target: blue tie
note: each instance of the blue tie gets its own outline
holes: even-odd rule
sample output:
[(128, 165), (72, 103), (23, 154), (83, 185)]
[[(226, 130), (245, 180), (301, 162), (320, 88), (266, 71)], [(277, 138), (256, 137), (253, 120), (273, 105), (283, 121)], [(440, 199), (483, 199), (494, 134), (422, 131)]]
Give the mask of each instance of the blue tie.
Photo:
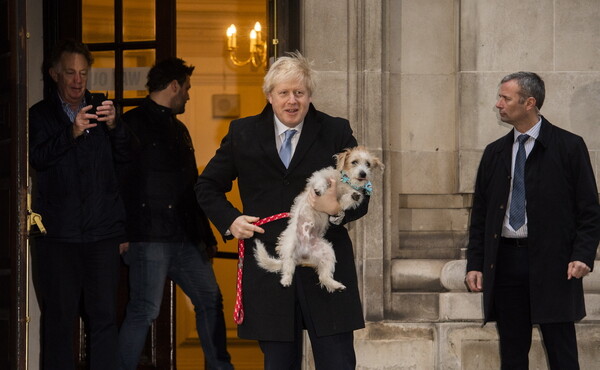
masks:
[(293, 129), (288, 129), (285, 133), (285, 137), (281, 147), (279, 151), (279, 155), (282, 161), (286, 168), (288, 168), (292, 155), (292, 139), (294, 135), (295, 135), (297, 131)]
[(516, 139), (519, 141), (519, 145), (515, 161), (512, 195), (509, 217), (509, 223), (514, 230), (516, 231), (522, 227), (525, 223), (525, 190), (524, 173), (526, 157), (525, 143), (530, 135), (522, 134)]

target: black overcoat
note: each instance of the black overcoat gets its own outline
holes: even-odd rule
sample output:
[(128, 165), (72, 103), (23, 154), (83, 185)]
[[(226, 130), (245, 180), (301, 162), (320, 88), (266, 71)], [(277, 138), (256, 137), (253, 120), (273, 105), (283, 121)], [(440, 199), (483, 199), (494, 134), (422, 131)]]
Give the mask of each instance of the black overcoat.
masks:
[[(600, 208), (596, 184), (587, 148), (581, 137), (553, 125), (542, 117), (540, 133), (526, 162), (525, 173), (526, 205), (528, 224), (528, 247), (530, 274), (531, 319), (533, 323), (567, 322), (581, 320), (585, 315), (582, 279), (567, 280), (567, 267), (570, 261), (582, 261), (592, 269), (600, 237)], [(477, 175), (471, 218), (469, 245), (467, 253), (467, 271), (483, 271), (484, 321), (495, 320), (492, 306), (497, 252), (511, 184), (511, 165), (514, 134), (512, 130), (505, 136), (487, 146), (484, 152)]]
[[(118, 183), (115, 171), (115, 161), (122, 160), (127, 152), (128, 137), (119, 118), (115, 129), (109, 130), (105, 123), (100, 122), (96, 127), (90, 129), (88, 134), (73, 138), (72, 131), (73, 124), (63, 109), (58, 93), (54, 91), (50, 96), (31, 107), (29, 111), (29, 160), (32, 168), (36, 170), (35, 193), (33, 200), (33, 209), (42, 215), (47, 234), (44, 238), (49, 240), (72, 243), (95, 242), (112, 238), (123, 237), (125, 233), (125, 212), (119, 192)], [(85, 97), (87, 102), (91, 102), (91, 95), (86, 90)]]
[[(293, 200), (305, 187), (307, 178), (315, 171), (334, 164), (333, 155), (357, 144), (347, 120), (332, 117), (318, 111), (311, 105), (305, 119), (300, 138), (289, 168), (285, 168), (278, 155), (275, 142), (274, 115), (271, 105), (267, 104), (262, 114), (233, 121), (218, 150), (199, 177), (196, 187), (198, 202), (223, 236), (235, 219), (242, 214), (263, 218), (290, 210)], [(330, 335), (346, 332), (365, 327), (359, 296), (352, 244), (345, 226), (331, 225), (325, 237), (333, 244), (337, 260), (334, 278), (346, 286), (345, 291), (329, 293), (318, 285), (317, 275), (311, 267), (298, 267), (291, 287), (282, 287), (279, 282), (280, 276), (266, 271), (257, 266), (252, 251), (254, 247), (253, 239), (246, 240), (246, 250), (243, 268), (243, 301), (245, 313), (244, 321), (238, 328), (238, 333), (241, 338), (274, 341), (293, 341), (296, 279), (302, 279), (309, 310), (319, 336)], [(274, 248), (278, 236), (288, 223), (284, 219), (261, 226), (265, 229), (265, 234), (254, 234), (265, 243), (270, 254), (276, 255)], [(231, 190), (232, 182), (237, 179), (243, 206), (242, 212), (227, 201), (225, 194)], [(358, 209), (346, 213), (344, 223), (359, 218), (367, 212), (368, 203), (368, 198)]]

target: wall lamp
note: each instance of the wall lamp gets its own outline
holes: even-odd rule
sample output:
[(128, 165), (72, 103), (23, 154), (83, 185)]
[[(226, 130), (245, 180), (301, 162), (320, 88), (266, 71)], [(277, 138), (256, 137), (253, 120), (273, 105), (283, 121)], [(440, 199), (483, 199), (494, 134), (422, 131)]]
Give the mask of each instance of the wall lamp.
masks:
[(227, 43), (230, 59), (235, 66), (244, 66), (250, 63), (255, 67), (258, 67), (264, 64), (266, 65), (267, 47), (265, 42), (262, 37), (262, 28), (260, 23), (256, 22), (255, 26), (250, 32), (250, 55), (248, 59), (244, 60), (238, 59), (236, 55), (237, 45), (237, 41), (236, 37), (237, 29), (233, 23), (227, 30)]

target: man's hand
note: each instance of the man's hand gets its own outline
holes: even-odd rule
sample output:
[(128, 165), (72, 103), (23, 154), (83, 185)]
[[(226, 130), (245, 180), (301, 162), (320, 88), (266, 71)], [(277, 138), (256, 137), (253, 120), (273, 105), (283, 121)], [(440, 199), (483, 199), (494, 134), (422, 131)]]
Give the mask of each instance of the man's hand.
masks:
[(114, 129), (116, 126), (116, 111), (113, 104), (112, 100), (106, 100), (102, 102), (102, 105), (98, 106), (96, 113), (98, 117), (98, 121), (105, 122), (109, 129)]
[(465, 282), (469, 291), (474, 292), (481, 292), (483, 289), (483, 276), (482, 272), (478, 271), (469, 271), (466, 276), (465, 278)]
[(90, 123), (90, 119), (95, 119), (99, 117), (94, 114), (86, 113), (94, 107), (91, 105), (87, 105), (89, 106), (84, 107), (79, 111), (74, 120), (72, 129), (73, 137), (76, 138), (80, 136), (85, 132), (91, 128), (98, 126), (96, 123)]
[(129, 242), (125, 242), (120, 244), (119, 245), (119, 253), (122, 254), (128, 251), (129, 247)]
[(314, 191), (309, 191), (308, 198), (309, 203), (316, 211), (326, 213), (333, 216), (339, 214), (342, 210), (340, 205), (337, 199), (337, 183), (335, 179), (331, 178), (330, 181), (330, 187), (321, 196), (317, 196)]
[(255, 222), (259, 221), (259, 218), (257, 217), (242, 215), (235, 219), (229, 228), (229, 230), (234, 237), (238, 239), (245, 239), (253, 237), (255, 232), (260, 233), (265, 233), (263, 229), (253, 224)]
[(568, 264), (567, 279), (570, 280), (574, 277), (578, 279), (583, 277), (587, 275), (591, 270), (585, 263), (578, 261), (573, 261)]

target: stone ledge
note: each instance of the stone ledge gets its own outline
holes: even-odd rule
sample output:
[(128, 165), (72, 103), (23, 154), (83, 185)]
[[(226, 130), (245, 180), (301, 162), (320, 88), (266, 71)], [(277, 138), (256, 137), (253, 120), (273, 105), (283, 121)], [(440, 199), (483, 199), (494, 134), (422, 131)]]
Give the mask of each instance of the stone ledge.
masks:
[(439, 307), (440, 319), (442, 321), (483, 321), (482, 298), (482, 294), (470, 293), (458, 293), (452, 292), (450, 293), (441, 293), (439, 299), (440, 309)]
[(391, 273), (393, 291), (413, 291), (428, 292), (443, 291), (443, 287), (440, 283), (440, 278), (442, 271), (448, 260), (430, 259), (398, 259), (392, 260)]
[[(368, 322), (365, 329), (356, 331), (354, 337), (357, 359), (357, 370), (392, 369), (404, 369), (427, 370), (437, 369), (452, 370), (469, 370), (496, 369), (500, 368), (498, 341), (495, 325), (490, 323), (483, 327), (478, 323), (424, 323)], [(599, 323), (576, 323), (581, 370), (597, 369), (597, 365), (600, 361), (600, 325)], [(531, 369), (548, 370), (546, 356), (543, 348), (539, 329), (534, 328), (532, 335), (532, 346), (529, 356)]]
[(365, 329), (356, 331), (354, 337), (357, 361), (357, 369), (363, 370), (378, 369), (432, 369), (437, 368), (435, 365), (437, 348), (435, 344), (436, 330), (432, 324), (411, 324), (379, 323), (368, 323)]
[(386, 313), (385, 317), (401, 322), (435, 322), (439, 320), (439, 293), (407, 293), (392, 293), (391, 312)]
[[(468, 291), (464, 283), (464, 279), (466, 272), (466, 260), (462, 259), (463, 260), (456, 260), (448, 261), (441, 271), (440, 278), (441, 285), (446, 289), (450, 291)], [(583, 286), (586, 293), (600, 293), (600, 273), (592, 272), (583, 279)]]
[(400, 208), (408, 208), (413, 209), (417, 208), (426, 209), (441, 209), (456, 208), (460, 209), (467, 208), (471, 208), (473, 194), (440, 194), (442, 195), (434, 194), (400, 194), (399, 199), (399, 204)]

